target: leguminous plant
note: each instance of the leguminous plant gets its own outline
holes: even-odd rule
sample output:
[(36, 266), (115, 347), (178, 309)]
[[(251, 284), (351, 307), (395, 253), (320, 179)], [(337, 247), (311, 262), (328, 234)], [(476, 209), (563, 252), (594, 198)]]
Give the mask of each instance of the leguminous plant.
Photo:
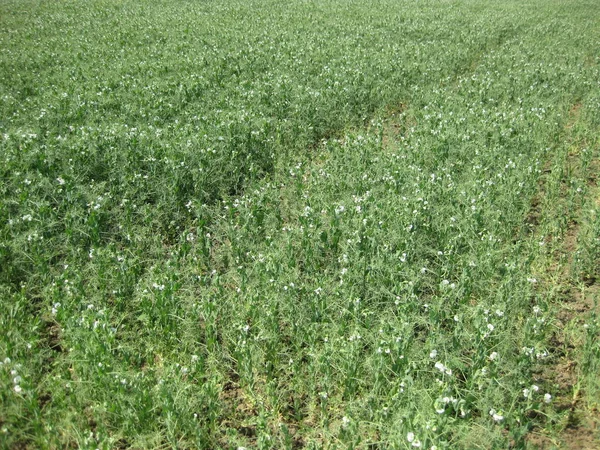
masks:
[(600, 8), (593, 0), (373, 0), (218, 0), (88, 0), (1, 0), (0, 5), (0, 448), (360, 449), (555, 448), (576, 441), (578, 429), (597, 445), (586, 426), (599, 402), (600, 349), (597, 298), (600, 273)]

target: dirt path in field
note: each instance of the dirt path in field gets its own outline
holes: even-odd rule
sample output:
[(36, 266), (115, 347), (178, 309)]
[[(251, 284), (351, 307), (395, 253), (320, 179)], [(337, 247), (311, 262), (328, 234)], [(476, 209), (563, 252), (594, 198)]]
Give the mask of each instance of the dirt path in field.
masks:
[[(597, 315), (600, 296), (600, 280), (595, 276), (596, 272), (580, 273), (575, 269), (581, 248), (582, 235), (587, 224), (586, 209), (600, 206), (600, 189), (597, 182), (600, 171), (600, 160), (598, 156), (598, 146), (588, 142), (578, 134), (577, 128), (581, 119), (582, 103), (577, 103), (572, 106), (563, 134), (564, 150), (561, 155), (552, 155), (546, 163), (540, 182), (538, 195), (533, 199), (531, 212), (526, 221), (539, 232), (535, 235), (543, 234), (566, 218), (566, 222), (556, 234), (546, 235), (545, 239), (551, 249), (543, 258), (539, 274), (540, 288), (548, 292), (556, 306), (555, 330), (551, 340), (552, 346), (553, 364), (542, 369), (538, 375), (539, 380), (555, 386), (554, 404), (557, 417), (549, 417), (547, 429), (533, 431), (528, 437), (528, 445), (533, 448), (548, 449), (600, 449), (600, 426), (599, 398), (594, 399), (588, 391), (591, 363), (585, 359), (591, 358), (586, 353), (591, 334), (586, 331)], [(584, 180), (587, 197), (574, 210), (567, 200), (576, 188), (572, 183), (573, 179)], [(591, 161), (584, 165), (583, 152), (594, 152)], [(558, 188), (558, 198), (552, 198), (551, 190)]]

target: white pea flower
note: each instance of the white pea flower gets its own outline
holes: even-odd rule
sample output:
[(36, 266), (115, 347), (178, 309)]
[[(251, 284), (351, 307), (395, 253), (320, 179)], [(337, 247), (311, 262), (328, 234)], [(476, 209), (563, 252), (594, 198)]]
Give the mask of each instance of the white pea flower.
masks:
[(350, 419), (348, 417), (344, 416), (342, 419), (342, 428), (347, 428), (350, 423)]
[(504, 420), (504, 416), (498, 412), (494, 409), (492, 409), (489, 411), (489, 415), (492, 416), (493, 420), (496, 422), (500, 422)]
[(446, 366), (442, 363), (438, 361), (438, 362), (435, 363), (435, 368), (439, 370), (439, 371), (448, 375), (452, 375), (452, 370)]

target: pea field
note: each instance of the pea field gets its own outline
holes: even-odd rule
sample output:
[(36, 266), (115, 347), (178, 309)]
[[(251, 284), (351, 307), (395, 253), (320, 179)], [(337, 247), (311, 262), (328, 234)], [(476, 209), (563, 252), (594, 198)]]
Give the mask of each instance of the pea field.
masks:
[(87, 0), (0, 0), (0, 449), (415, 449), (600, 449), (600, 308), (600, 8), (596, 0)]

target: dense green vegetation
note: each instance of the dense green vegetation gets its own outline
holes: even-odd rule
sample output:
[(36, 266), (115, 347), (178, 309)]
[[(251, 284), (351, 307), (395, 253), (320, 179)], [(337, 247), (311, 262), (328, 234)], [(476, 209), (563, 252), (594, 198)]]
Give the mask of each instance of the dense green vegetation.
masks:
[[(595, 177), (600, 149), (600, 12), (595, 1), (482, 1), (225, 0), (218, 2), (109, 0), (56, 2), (3, 0), (0, 13), (0, 448), (501, 448), (531, 446), (532, 432), (556, 445), (572, 419), (559, 400), (573, 395), (574, 383), (560, 385), (554, 373), (570, 342), (578, 349), (568, 356), (579, 365), (576, 388), (587, 395), (578, 408), (591, 408), (600, 388), (594, 375), (600, 367), (599, 327), (589, 295), (600, 275), (600, 196)], [(572, 287), (588, 303), (586, 315), (558, 318)]]

